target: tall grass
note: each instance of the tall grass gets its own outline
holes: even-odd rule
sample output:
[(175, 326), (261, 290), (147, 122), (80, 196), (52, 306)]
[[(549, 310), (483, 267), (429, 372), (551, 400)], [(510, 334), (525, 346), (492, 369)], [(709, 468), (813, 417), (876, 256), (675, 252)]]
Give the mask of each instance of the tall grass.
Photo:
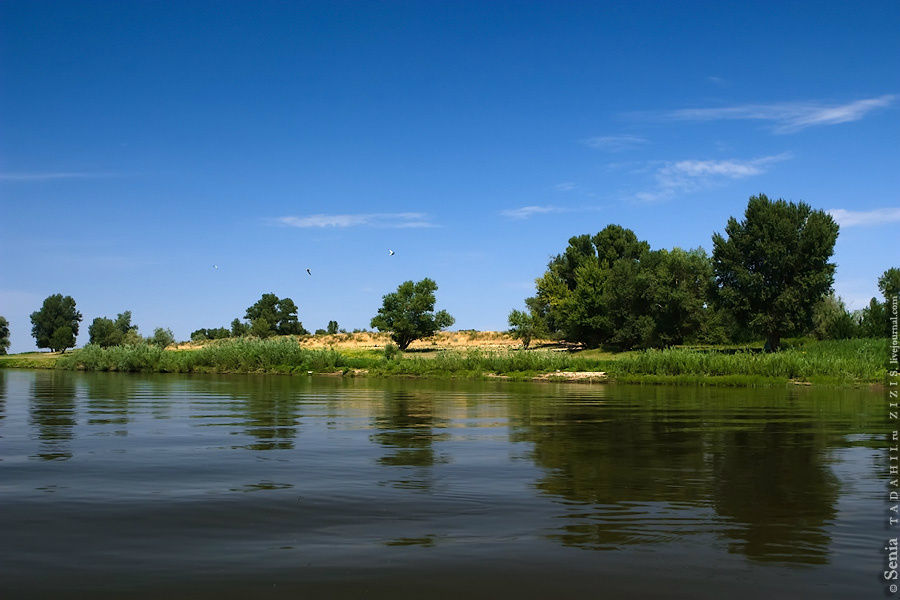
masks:
[(727, 376), (737, 375), (804, 380), (823, 377), (843, 381), (878, 382), (884, 378), (888, 357), (888, 343), (886, 339), (854, 339), (850, 340), (813, 342), (773, 353), (758, 353), (740, 352), (732, 354), (684, 349), (649, 350), (624, 357), (614, 363), (613, 373), (624, 375), (653, 375), (680, 376), (684, 375)]
[(888, 340), (871, 339), (816, 342), (801, 345), (771, 354), (745, 352), (731, 353), (683, 348), (626, 353), (610, 358), (586, 357), (564, 352), (514, 350), (506, 352), (476, 351), (441, 351), (428, 357), (416, 354), (387, 358), (383, 353), (349, 354), (330, 349), (306, 349), (291, 339), (264, 340), (241, 338), (211, 343), (195, 350), (167, 351), (148, 345), (140, 345), (103, 348), (91, 345), (60, 357), (55, 364), (58, 368), (103, 371), (159, 372), (330, 372), (363, 369), (378, 375), (451, 376), (480, 376), (491, 374), (522, 376), (559, 371), (607, 371), (612, 378), (624, 381), (675, 382), (710, 380), (750, 383), (761, 380), (825, 380), (839, 382), (880, 382), (884, 377), (888, 355)]

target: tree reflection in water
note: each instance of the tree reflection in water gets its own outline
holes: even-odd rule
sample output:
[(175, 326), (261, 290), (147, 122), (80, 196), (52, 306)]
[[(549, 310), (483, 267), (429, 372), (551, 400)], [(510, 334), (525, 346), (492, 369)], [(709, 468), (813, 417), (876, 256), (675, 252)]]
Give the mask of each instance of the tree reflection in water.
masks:
[(379, 464), (391, 467), (406, 467), (406, 477), (391, 482), (395, 487), (426, 491), (431, 489), (433, 485), (432, 467), (448, 459), (435, 453), (434, 442), (446, 438), (446, 434), (435, 434), (435, 429), (446, 427), (448, 419), (435, 416), (434, 401), (430, 394), (396, 390), (386, 391), (382, 407), (374, 419), (374, 427), (379, 431), (372, 435), (370, 439), (390, 450), (378, 460)]
[(76, 397), (75, 374), (50, 370), (35, 373), (31, 386), (30, 422), (36, 436), (41, 442), (39, 451), (34, 457), (44, 460), (66, 460), (72, 457), (68, 442), (73, 439), (76, 422)]

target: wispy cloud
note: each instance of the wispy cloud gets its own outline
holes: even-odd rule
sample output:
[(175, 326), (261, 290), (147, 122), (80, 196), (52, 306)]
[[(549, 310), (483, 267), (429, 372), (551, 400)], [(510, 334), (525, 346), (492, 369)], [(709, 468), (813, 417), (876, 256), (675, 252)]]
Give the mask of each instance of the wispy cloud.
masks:
[(633, 148), (647, 143), (648, 139), (641, 137), (627, 134), (625, 135), (616, 135), (592, 137), (584, 140), (584, 144), (592, 148), (603, 150), (610, 152), (617, 152)]
[(892, 208), (884, 208), (865, 211), (854, 211), (843, 209), (831, 209), (827, 211), (841, 227), (870, 226), (900, 222), (900, 207), (894, 207)]
[(553, 190), (563, 192), (570, 191), (576, 189), (577, 185), (573, 182), (562, 182), (553, 186)]
[(636, 199), (646, 202), (652, 202), (670, 199), (678, 194), (690, 192), (711, 187), (728, 180), (740, 179), (764, 173), (770, 165), (791, 158), (789, 152), (775, 155), (746, 160), (733, 159), (721, 160), (686, 160), (664, 163), (655, 170), (654, 177), (656, 184), (654, 188), (634, 195)]
[(549, 205), (539, 206), (531, 205), (533, 206), (525, 206), (513, 209), (504, 210), (499, 214), (512, 219), (526, 219), (538, 214), (566, 212), (570, 209)]
[(87, 179), (113, 177), (118, 176), (113, 173), (85, 172), (45, 172), (41, 173), (0, 173), (0, 181), (16, 181), (20, 182), (47, 181), (65, 179)]
[(342, 228), (363, 226), (389, 228), (416, 228), (435, 227), (426, 213), (379, 213), (357, 214), (317, 214), (305, 216), (286, 216), (275, 218), (274, 222), (282, 225), (301, 228)]
[(842, 104), (828, 104), (820, 102), (790, 102), (766, 104), (747, 104), (727, 107), (711, 108), (696, 108), (667, 111), (657, 115), (664, 120), (683, 121), (745, 120), (767, 121), (773, 123), (773, 131), (777, 133), (792, 133), (809, 127), (844, 123), (858, 121), (873, 111), (890, 106), (897, 99), (896, 95), (890, 94), (877, 97), (858, 100)]

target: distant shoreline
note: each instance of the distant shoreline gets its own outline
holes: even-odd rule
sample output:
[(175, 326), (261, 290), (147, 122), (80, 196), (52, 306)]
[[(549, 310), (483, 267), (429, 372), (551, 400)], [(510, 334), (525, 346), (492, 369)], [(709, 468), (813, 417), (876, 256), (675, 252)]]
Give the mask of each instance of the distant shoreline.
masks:
[(572, 350), (549, 341), (536, 342), (533, 350), (523, 350), (520, 343), (506, 334), (495, 332), (442, 332), (433, 338), (418, 341), (397, 358), (387, 359), (382, 349), (389, 340), (388, 334), (365, 333), (312, 336), (290, 336), (274, 339), (239, 338), (181, 345), (165, 350), (145, 345), (102, 348), (91, 346), (63, 353), (28, 353), (0, 356), (0, 367), (122, 372), (225, 373), (391, 377), (594, 383), (603, 382), (745, 387), (790, 385), (875, 386), (883, 385), (887, 356), (887, 340), (871, 339), (832, 341), (796, 340), (789, 348), (766, 355), (754, 347), (712, 346), (621, 352), (598, 350)]

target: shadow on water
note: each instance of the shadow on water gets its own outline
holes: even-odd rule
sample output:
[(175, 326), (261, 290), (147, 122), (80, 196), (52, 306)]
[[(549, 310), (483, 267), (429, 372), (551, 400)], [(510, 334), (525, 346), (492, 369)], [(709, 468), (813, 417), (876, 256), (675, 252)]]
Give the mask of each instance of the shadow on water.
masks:
[(31, 392), (30, 421), (36, 436), (41, 442), (39, 451), (34, 457), (44, 460), (68, 460), (72, 455), (68, 442), (73, 439), (76, 422), (76, 388), (73, 374), (59, 371), (50, 370), (35, 373), (31, 383)]
[(827, 529), (835, 518), (839, 484), (829, 466), (828, 444), (841, 436), (828, 433), (828, 419), (845, 432), (845, 421), (854, 414), (852, 406), (829, 400), (827, 392), (798, 405), (776, 396), (729, 390), (725, 399), (717, 398), (717, 392), (693, 389), (635, 390), (611, 388), (616, 400), (605, 406), (573, 400), (550, 404), (527, 402), (514, 405), (511, 420), (513, 440), (533, 443), (530, 458), (546, 472), (535, 485), (539, 493), (555, 498), (564, 507), (560, 527), (547, 535), (567, 546), (604, 550), (616, 549), (635, 544), (653, 544), (696, 535), (726, 538), (729, 551), (740, 553), (754, 560), (812, 564), (827, 563), (831, 539)]

